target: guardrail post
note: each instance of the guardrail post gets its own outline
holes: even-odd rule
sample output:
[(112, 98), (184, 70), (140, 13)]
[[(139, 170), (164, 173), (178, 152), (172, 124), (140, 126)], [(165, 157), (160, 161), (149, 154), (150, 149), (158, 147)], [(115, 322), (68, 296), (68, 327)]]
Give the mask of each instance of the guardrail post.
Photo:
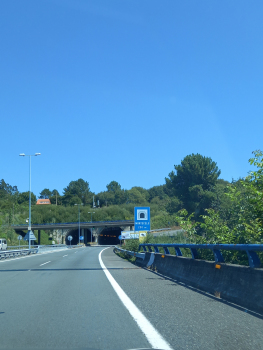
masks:
[(260, 268), (261, 266), (261, 262), (257, 254), (255, 253), (257, 252), (246, 250), (247, 256), (248, 254), (249, 265), (250, 267), (255, 268)]
[(144, 252), (147, 252), (147, 250), (145, 246), (143, 245), (139, 246), (139, 249), (140, 251), (140, 246), (141, 248), (142, 247)]
[(155, 246), (153, 246), (155, 253), (159, 253), (159, 249), (158, 246), (153, 245)]
[(215, 262), (222, 262), (223, 264), (224, 260), (224, 259), (220, 251), (221, 250), (215, 249), (213, 249), (214, 259), (215, 257)]
[(168, 248), (169, 247), (163, 247), (165, 254), (168, 255), (170, 254), (170, 252)]
[(197, 259), (198, 258), (198, 254), (197, 249), (193, 248), (190, 248), (191, 254), (193, 259)]
[(151, 246), (147, 246), (150, 253), (151, 251), (152, 253), (152, 249)]
[(176, 255), (177, 256), (183, 256), (181, 249), (178, 247), (174, 247)]

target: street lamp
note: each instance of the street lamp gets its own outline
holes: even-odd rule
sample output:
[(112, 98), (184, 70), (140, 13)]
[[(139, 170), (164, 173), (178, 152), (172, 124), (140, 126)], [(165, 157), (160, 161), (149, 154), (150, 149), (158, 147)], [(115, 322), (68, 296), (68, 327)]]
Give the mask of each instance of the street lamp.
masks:
[[(91, 224), (92, 222), (92, 214), (96, 213), (94, 212), (87, 212), (91, 214)], [(91, 244), (92, 242), (92, 226), (91, 228)]]
[(78, 212), (79, 226), (79, 245), (80, 243), (80, 205), (83, 205), (83, 203), (80, 204), (73, 204), (76, 206), (77, 205), (78, 207)]
[(33, 155), (27, 155), (23, 153), (22, 153), (18, 155), (20, 156), (24, 156), (22, 157), (29, 156), (29, 189), (29, 216), (28, 233), (29, 249), (31, 248), (31, 242), (30, 238), (31, 238), (31, 205), (31, 157), (34, 156), (38, 156), (42, 154), (40, 153), (36, 153)]

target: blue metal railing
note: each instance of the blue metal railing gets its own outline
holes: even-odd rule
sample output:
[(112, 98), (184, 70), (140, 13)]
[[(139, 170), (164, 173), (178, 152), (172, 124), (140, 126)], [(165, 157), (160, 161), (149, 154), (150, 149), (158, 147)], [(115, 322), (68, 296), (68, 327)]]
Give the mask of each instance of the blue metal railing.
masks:
[(186, 248), (190, 249), (191, 253), (193, 259), (198, 259), (198, 249), (207, 249), (212, 250), (213, 254), (214, 254), (215, 262), (224, 262), (224, 259), (222, 255), (221, 250), (225, 250), (242, 251), (246, 252), (247, 256), (248, 256), (249, 266), (253, 268), (257, 268), (261, 267), (261, 262), (259, 257), (256, 252), (259, 251), (263, 252), (263, 245), (259, 244), (198, 244), (175, 244), (177, 243), (169, 244), (157, 244), (145, 243), (139, 245), (139, 251), (141, 247), (147, 253), (147, 246), (149, 252), (153, 252), (152, 247), (153, 247), (155, 253), (159, 253), (159, 247), (163, 248), (166, 255), (170, 254), (169, 248), (174, 248), (175, 250), (176, 256), (183, 256), (181, 248)]
[[(134, 220), (114, 220), (112, 221), (96, 221), (80, 222), (80, 224), (84, 224), (101, 223), (126, 223)], [(45, 223), (35, 224), (33, 223), (31, 224), (35, 226), (40, 225), (57, 225), (74, 224), (79, 224), (79, 222), (66, 222), (64, 223)], [(10, 225), (13, 226), (23, 226), (28, 227), (28, 224), (18, 224), (14, 225)]]

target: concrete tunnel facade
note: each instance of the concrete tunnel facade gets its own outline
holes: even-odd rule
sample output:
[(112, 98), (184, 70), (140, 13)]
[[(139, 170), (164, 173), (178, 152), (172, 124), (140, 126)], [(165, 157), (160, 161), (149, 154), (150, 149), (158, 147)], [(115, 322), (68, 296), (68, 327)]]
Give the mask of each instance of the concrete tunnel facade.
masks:
[[(92, 242), (95, 242), (97, 238), (97, 244), (100, 245), (115, 245), (119, 243), (119, 239), (118, 238), (121, 234), (122, 229), (119, 227), (108, 227), (108, 228), (101, 229), (103, 230), (98, 234), (92, 234)], [(69, 231), (68, 231), (65, 237), (65, 244), (70, 246), (70, 242), (67, 238), (70, 234), (72, 237), (71, 245), (75, 245), (78, 244), (79, 238), (79, 231), (78, 229), (74, 229)], [(84, 244), (91, 242), (91, 230), (89, 229), (81, 229), (80, 231), (80, 235), (84, 236)]]

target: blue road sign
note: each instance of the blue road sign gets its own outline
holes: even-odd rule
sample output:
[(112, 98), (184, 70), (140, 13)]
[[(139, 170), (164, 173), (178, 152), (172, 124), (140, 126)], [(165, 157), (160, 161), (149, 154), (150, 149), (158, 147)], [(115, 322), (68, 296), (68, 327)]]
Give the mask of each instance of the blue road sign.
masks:
[(122, 236), (121, 235), (117, 237), (119, 238), (117, 239), (122, 240)]
[(150, 207), (135, 207), (134, 210), (134, 230), (137, 231), (149, 231), (150, 229)]
[(84, 236), (80, 236), (80, 240), (84, 240)]

